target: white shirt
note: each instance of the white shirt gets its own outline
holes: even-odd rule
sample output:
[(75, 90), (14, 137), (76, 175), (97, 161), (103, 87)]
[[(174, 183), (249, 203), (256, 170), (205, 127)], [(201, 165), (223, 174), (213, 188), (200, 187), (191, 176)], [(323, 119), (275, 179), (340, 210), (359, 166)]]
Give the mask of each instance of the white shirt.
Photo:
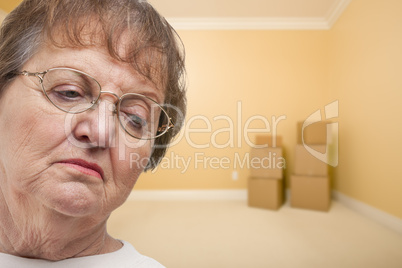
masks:
[(165, 267), (153, 259), (142, 255), (129, 243), (124, 241), (120, 241), (123, 243), (123, 247), (117, 251), (105, 254), (82, 257), (68, 259), (54, 262), (52, 261), (37, 259), (32, 259), (19, 257), (12, 255), (0, 253), (0, 267), (5, 268), (69, 268), (73, 267), (98, 268), (161, 268)]

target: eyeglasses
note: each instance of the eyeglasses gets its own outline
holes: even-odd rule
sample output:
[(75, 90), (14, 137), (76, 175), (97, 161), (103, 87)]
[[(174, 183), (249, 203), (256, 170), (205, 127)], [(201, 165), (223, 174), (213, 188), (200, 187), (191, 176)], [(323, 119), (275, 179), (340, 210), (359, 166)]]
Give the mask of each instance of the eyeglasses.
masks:
[(49, 101), (56, 107), (64, 112), (76, 114), (84, 112), (96, 106), (102, 93), (114, 95), (118, 100), (115, 104), (114, 114), (117, 114), (120, 123), (124, 130), (131, 136), (135, 138), (148, 140), (157, 138), (168, 132), (169, 129), (174, 127), (169, 116), (163, 107), (151, 98), (137, 93), (127, 93), (119, 97), (114, 93), (107, 91), (102, 91), (99, 83), (91, 76), (81, 71), (69, 68), (52, 68), (42, 72), (33, 73), (25, 71), (18, 73), (20, 75), (37, 77), (42, 87), (43, 92)]

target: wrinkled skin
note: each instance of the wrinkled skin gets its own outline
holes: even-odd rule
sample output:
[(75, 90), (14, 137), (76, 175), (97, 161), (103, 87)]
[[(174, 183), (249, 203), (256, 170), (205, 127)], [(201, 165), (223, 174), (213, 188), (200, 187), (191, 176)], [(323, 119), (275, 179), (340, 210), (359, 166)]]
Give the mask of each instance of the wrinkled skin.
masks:
[[(134, 153), (148, 159), (151, 154), (152, 141), (139, 141), (127, 136), (118, 123), (111, 107), (117, 100), (111, 95), (102, 94), (101, 101), (96, 108), (77, 115), (68, 114), (55, 108), (45, 97), (36, 77), (27, 77), (20, 75), (5, 90), (0, 99), (0, 252), (26, 257), (54, 260), (112, 252), (120, 248), (122, 244), (108, 235), (106, 229), (106, 222), (111, 212), (125, 201), (144, 167), (130, 164), (130, 154)], [(129, 64), (112, 59), (104, 48), (95, 47), (79, 49), (67, 48), (58, 48), (45, 44), (42, 49), (26, 63), (23, 69), (32, 72), (41, 72), (53, 67), (69, 67), (83, 71), (94, 77), (101, 85), (103, 91), (110, 91), (120, 96), (125, 93), (132, 92), (144, 94), (161, 103), (164, 99), (164, 94), (157, 86), (147, 81), (137, 74)], [(67, 159), (81, 159), (98, 165), (104, 171), (103, 179), (99, 174), (60, 163)]]

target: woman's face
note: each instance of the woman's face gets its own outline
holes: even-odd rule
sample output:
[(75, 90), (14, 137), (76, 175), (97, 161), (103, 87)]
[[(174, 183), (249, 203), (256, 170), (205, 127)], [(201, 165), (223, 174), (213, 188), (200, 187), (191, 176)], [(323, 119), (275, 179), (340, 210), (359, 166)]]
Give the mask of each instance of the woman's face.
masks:
[[(96, 107), (80, 114), (68, 114), (58, 109), (47, 100), (36, 77), (27, 77), (20, 75), (5, 90), (0, 99), (0, 189), (10, 210), (17, 209), (33, 217), (42, 210), (57, 212), (64, 215), (75, 217), (95, 216), (105, 218), (127, 198), (151, 154), (152, 141), (137, 140), (127, 135), (120, 125), (113, 111), (113, 104), (118, 100), (112, 95), (101, 94), (101, 100)], [(58, 48), (46, 45), (26, 63), (22, 69), (31, 72), (42, 72), (53, 67), (68, 67), (82, 71), (92, 76), (100, 83), (102, 90), (112, 92), (119, 96), (129, 92), (144, 94), (160, 103), (164, 101), (164, 94), (152, 84), (141, 77), (128, 64), (112, 59), (105, 49), (91, 47), (79, 49), (67, 48)]]

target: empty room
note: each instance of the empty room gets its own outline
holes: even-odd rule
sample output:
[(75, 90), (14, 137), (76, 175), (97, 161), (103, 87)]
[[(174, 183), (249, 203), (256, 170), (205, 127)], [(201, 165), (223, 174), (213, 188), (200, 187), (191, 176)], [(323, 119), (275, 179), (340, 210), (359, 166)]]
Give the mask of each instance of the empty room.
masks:
[[(152, 38), (136, 30), (130, 35), (131, 28), (118, 32), (123, 42), (121, 49), (131, 49), (130, 37), (143, 46), (125, 58), (112, 53), (109, 46), (110, 62), (128, 70), (129, 61), (134, 59), (132, 72), (143, 78), (130, 88), (125, 81), (135, 81), (122, 75), (121, 82), (80, 68), (101, 69), (112, 77), (120, 68), (104, 65), (87, 53), (83, 64), (61, 64), (56, 57), (45, 59), (50, 64), (26, 64), (30, 69), (19, 69), (20, 74), (0, 97), (0, 118), (14, 102), (2, 102), (10, 93), (13, 85), (22, 79), (39, 77), (35, 100), (55, 109), (43, 118), (49, 118), (50, 127), (55, 117), (60, 118), (61, 129), (80, 123), (84, 132), (85, 120), (98, 123), (99, 143), (103, 133), (109, 140), (90, 149), (81, 147), (73, 151), (94, 158), (109, 151), (116, 152), (116, 174), (131, 178), (129, 191), (120, 192), (123, 200), (111, 214), (107, 214), (107, 233), (118, 241), (131, 244), (138, 252), (155, 260), (164, 266), (181, 268), (222, 267), (308, 267), (353, 268), (402, 267), (402, 110), (402, 0), (210, 0), (200, 1), (178, 0), (148, 0), (151, 5), (167, 20), (160, 24), (172, 29), (170, 37), (159, 31), (154, 22), (139, 20), (132, 25), (144, 23), (156, 33)], [(83, 76), (100, 89), (98, 98), (90, 103), (91, 107), (79, 113), (64, 110), (52, 99), (53, 89), (47, 88), (55, 69), (66, 75), (67, 71)], [(156, 130), (152, 133), (151, 122), (128, 123), (122, 118), (136, 101), (155, 105), (158, 116)], [(107, 185), (108, 164), (96, 166), (74, 161), (71, 173), (100, 174)], [(7, 192), (10, 176), (7, 154), (0, 151), (0, 192)], [(0, 0), (0, 18), (5, 26), (22, 0)], [(138, 138), (127, 124), (143, 125), (150, 129), (149, 138)], [(96, 48), (99, 42), (84, 38), (85, 46), (73, 46), (75, 53)], [(19, 255), (10, 252), (0, 235), (0, 265), (4, 254)], [(104, 119), (89, 120), (98, 111), (109, 115), (104, 126), (99, 123)], [(14, 129), (12, 119), (1, 125), (11, 127), (0, 130), (3, 138)], [(143, 93), (161, 85), (166, 88), (156, 94)], [(82, 175), (77, 182), (92, 187)], [(113, 110), (102, 109), (102, 103), (112, 104)], [(70, 138), (66, 129), (66, 143), (77, 146)], [(31, 60), (41, 55), (43, 49), (33, 53)], [(61, 50), (70, 48), (70, 44), (59, 43)], [(98, 30), (110, 29), (99, 21)], [(121, 188), (116, 188), (105, 196), (114, 195)], [(184, 60), (184, 66), (169, 61)], [(84, 25), (81, 30), (84, 36), (89, 27)], [(143, 153), (150, 145), (148, 158)], [(169, 47), (170, 41), (177, 45), (174, 49)], [(122, 179), (116, 187), (127, 184)], [(28, 254), (19, 256), (36, 259)], [(138, 85), (145, 85), (146, 89), (138, 89)], [(120, 87), (112, 88), (114, 81)], [(83, 0), (89, 3), (102, 1)], [(138, 13), (148, 11), (148, 6)], [(49, 2), (71, 2), (65, 0)]]

